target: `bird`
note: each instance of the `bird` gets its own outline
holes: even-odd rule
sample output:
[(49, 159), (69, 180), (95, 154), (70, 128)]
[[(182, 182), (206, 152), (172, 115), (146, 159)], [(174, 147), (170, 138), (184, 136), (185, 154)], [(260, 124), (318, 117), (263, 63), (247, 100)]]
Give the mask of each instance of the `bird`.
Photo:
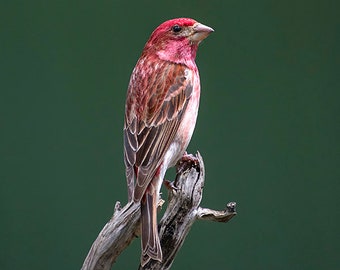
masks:
[(192, 137), (198, 113), (200, 96), (200, 81), (199, 72), (195, 62), (198, 46), (214, 29), (189, 18), (175, 18), (162, 23), (154, 30), (146, 43), (142, 52), (132, 72), (128, 86), (125, 105), (124, 134), (124, 158), (129, 202), (140, 203), (141, 213), (141, 265), (145, 266), (151, 259), (162, 262), (163, 256), (158, 233), (157, 218), (157, 209), (160, 196), (160, 190), (167, 169), (174, 166), (186, 153), (186, 149)]

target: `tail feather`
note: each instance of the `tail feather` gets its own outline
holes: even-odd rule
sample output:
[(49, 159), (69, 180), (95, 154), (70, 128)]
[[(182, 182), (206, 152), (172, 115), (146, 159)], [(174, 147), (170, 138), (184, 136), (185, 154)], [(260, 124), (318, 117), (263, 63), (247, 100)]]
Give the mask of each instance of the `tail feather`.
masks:
[(142, 267), (151, 259), (157, 260), (161, 262), (162, 260), (162, 252), (158, 233), (157, 222), (157, 198), (156, 194), (152, 193), (146, 192), (141, 202), (141, 220), (142, 224), (141, 237), (142, 246), (141, 263)]

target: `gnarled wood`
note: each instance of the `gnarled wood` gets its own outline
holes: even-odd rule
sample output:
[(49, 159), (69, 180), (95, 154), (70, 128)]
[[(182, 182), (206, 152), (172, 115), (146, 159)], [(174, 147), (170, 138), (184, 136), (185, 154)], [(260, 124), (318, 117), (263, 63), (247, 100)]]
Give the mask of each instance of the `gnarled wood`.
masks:
[[(139, 266), (139, 269), (147, 270), (151, 269), (156, 270), (161, 270), (170, 269), (173, 262), (178, 251), (182, 245), (193, 224), (196, 220), (207, 220), (221, 222), (227, 222), (236, 215), (236, 203), (232, 202), (227, 204), (226, 210), (218, 211), (200, 207), (204, 183), (204, 178), (205, 174), (203, 160), (199, 153), (194, 159), (187, 159), (181, 162), (177, 168), (177, 175), (172, 188), (169, 194), (169, 199), (167, 208), (159, 224), (159, 233), (163, 256), (162, 262), (152, 260), (143, 267)], [(121, 208), (119, 202), (116, 202), (114, 215), (104, 227), (93, 244), (83, 264), (82, 270), (109, 270), (119, 255), (131, 242), (139, 234), (140, 226), (140, 205), (132, 202)]]

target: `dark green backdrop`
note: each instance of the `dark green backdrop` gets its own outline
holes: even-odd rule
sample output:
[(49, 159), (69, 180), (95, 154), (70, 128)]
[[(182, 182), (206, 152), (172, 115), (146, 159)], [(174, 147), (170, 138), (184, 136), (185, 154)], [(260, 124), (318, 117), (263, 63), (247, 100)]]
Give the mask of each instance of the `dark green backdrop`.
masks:
[[(227, 224), (196, 222), (174, 264), (172, 269), (340, 269), (339, 219), (340, 209), (339, 133), (340, 48), (339, 1), (239, 1), (170, 1), (166, 4), (148, 1), (2, 1), (0, 5), (0, 68), (1, 182), (0, 269), (79, 269), (94, 239), (113, 212), (115, 201), (127, 202), (122, 152), (122, 132), (125, 95), (130, 73), (151, 31), (166, 19), (183, 16), (192, 17), (214, 28), (215, 32), (200, 47), (197, 59), (201, 74), (202, 92), (199, 119), (189, 151), (200, 150), (205, 160), (207, 175), (202, 205), (221, 210), (228, 201), (238, 201), (238, 216)], [(136, 269), (140, 255), (138, 239), (120, 257), (114, 269)]]

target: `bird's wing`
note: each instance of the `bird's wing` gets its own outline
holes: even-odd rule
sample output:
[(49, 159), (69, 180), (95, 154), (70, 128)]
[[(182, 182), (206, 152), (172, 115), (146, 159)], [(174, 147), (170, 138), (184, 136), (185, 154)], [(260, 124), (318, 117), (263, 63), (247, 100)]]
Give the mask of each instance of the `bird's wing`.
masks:
[[(133, 76), (129, 85), (126, 107), (124, 130), (124, 150), (127, 179), (130, 199), (134, 198), (135, 201), (139, 201), (142, 197), (157, 171), (167, 150), (174, 139), (181, 121), (183, 115), (193, 90), (192, 75), (188, 76), (190, 71), (186, 66), (167, 62), (163, 62), (161, 67), (160, 64), (151, 67), (149, 73), (144, 76)], [(136, 185), (134, 181), (136, 175)]]

